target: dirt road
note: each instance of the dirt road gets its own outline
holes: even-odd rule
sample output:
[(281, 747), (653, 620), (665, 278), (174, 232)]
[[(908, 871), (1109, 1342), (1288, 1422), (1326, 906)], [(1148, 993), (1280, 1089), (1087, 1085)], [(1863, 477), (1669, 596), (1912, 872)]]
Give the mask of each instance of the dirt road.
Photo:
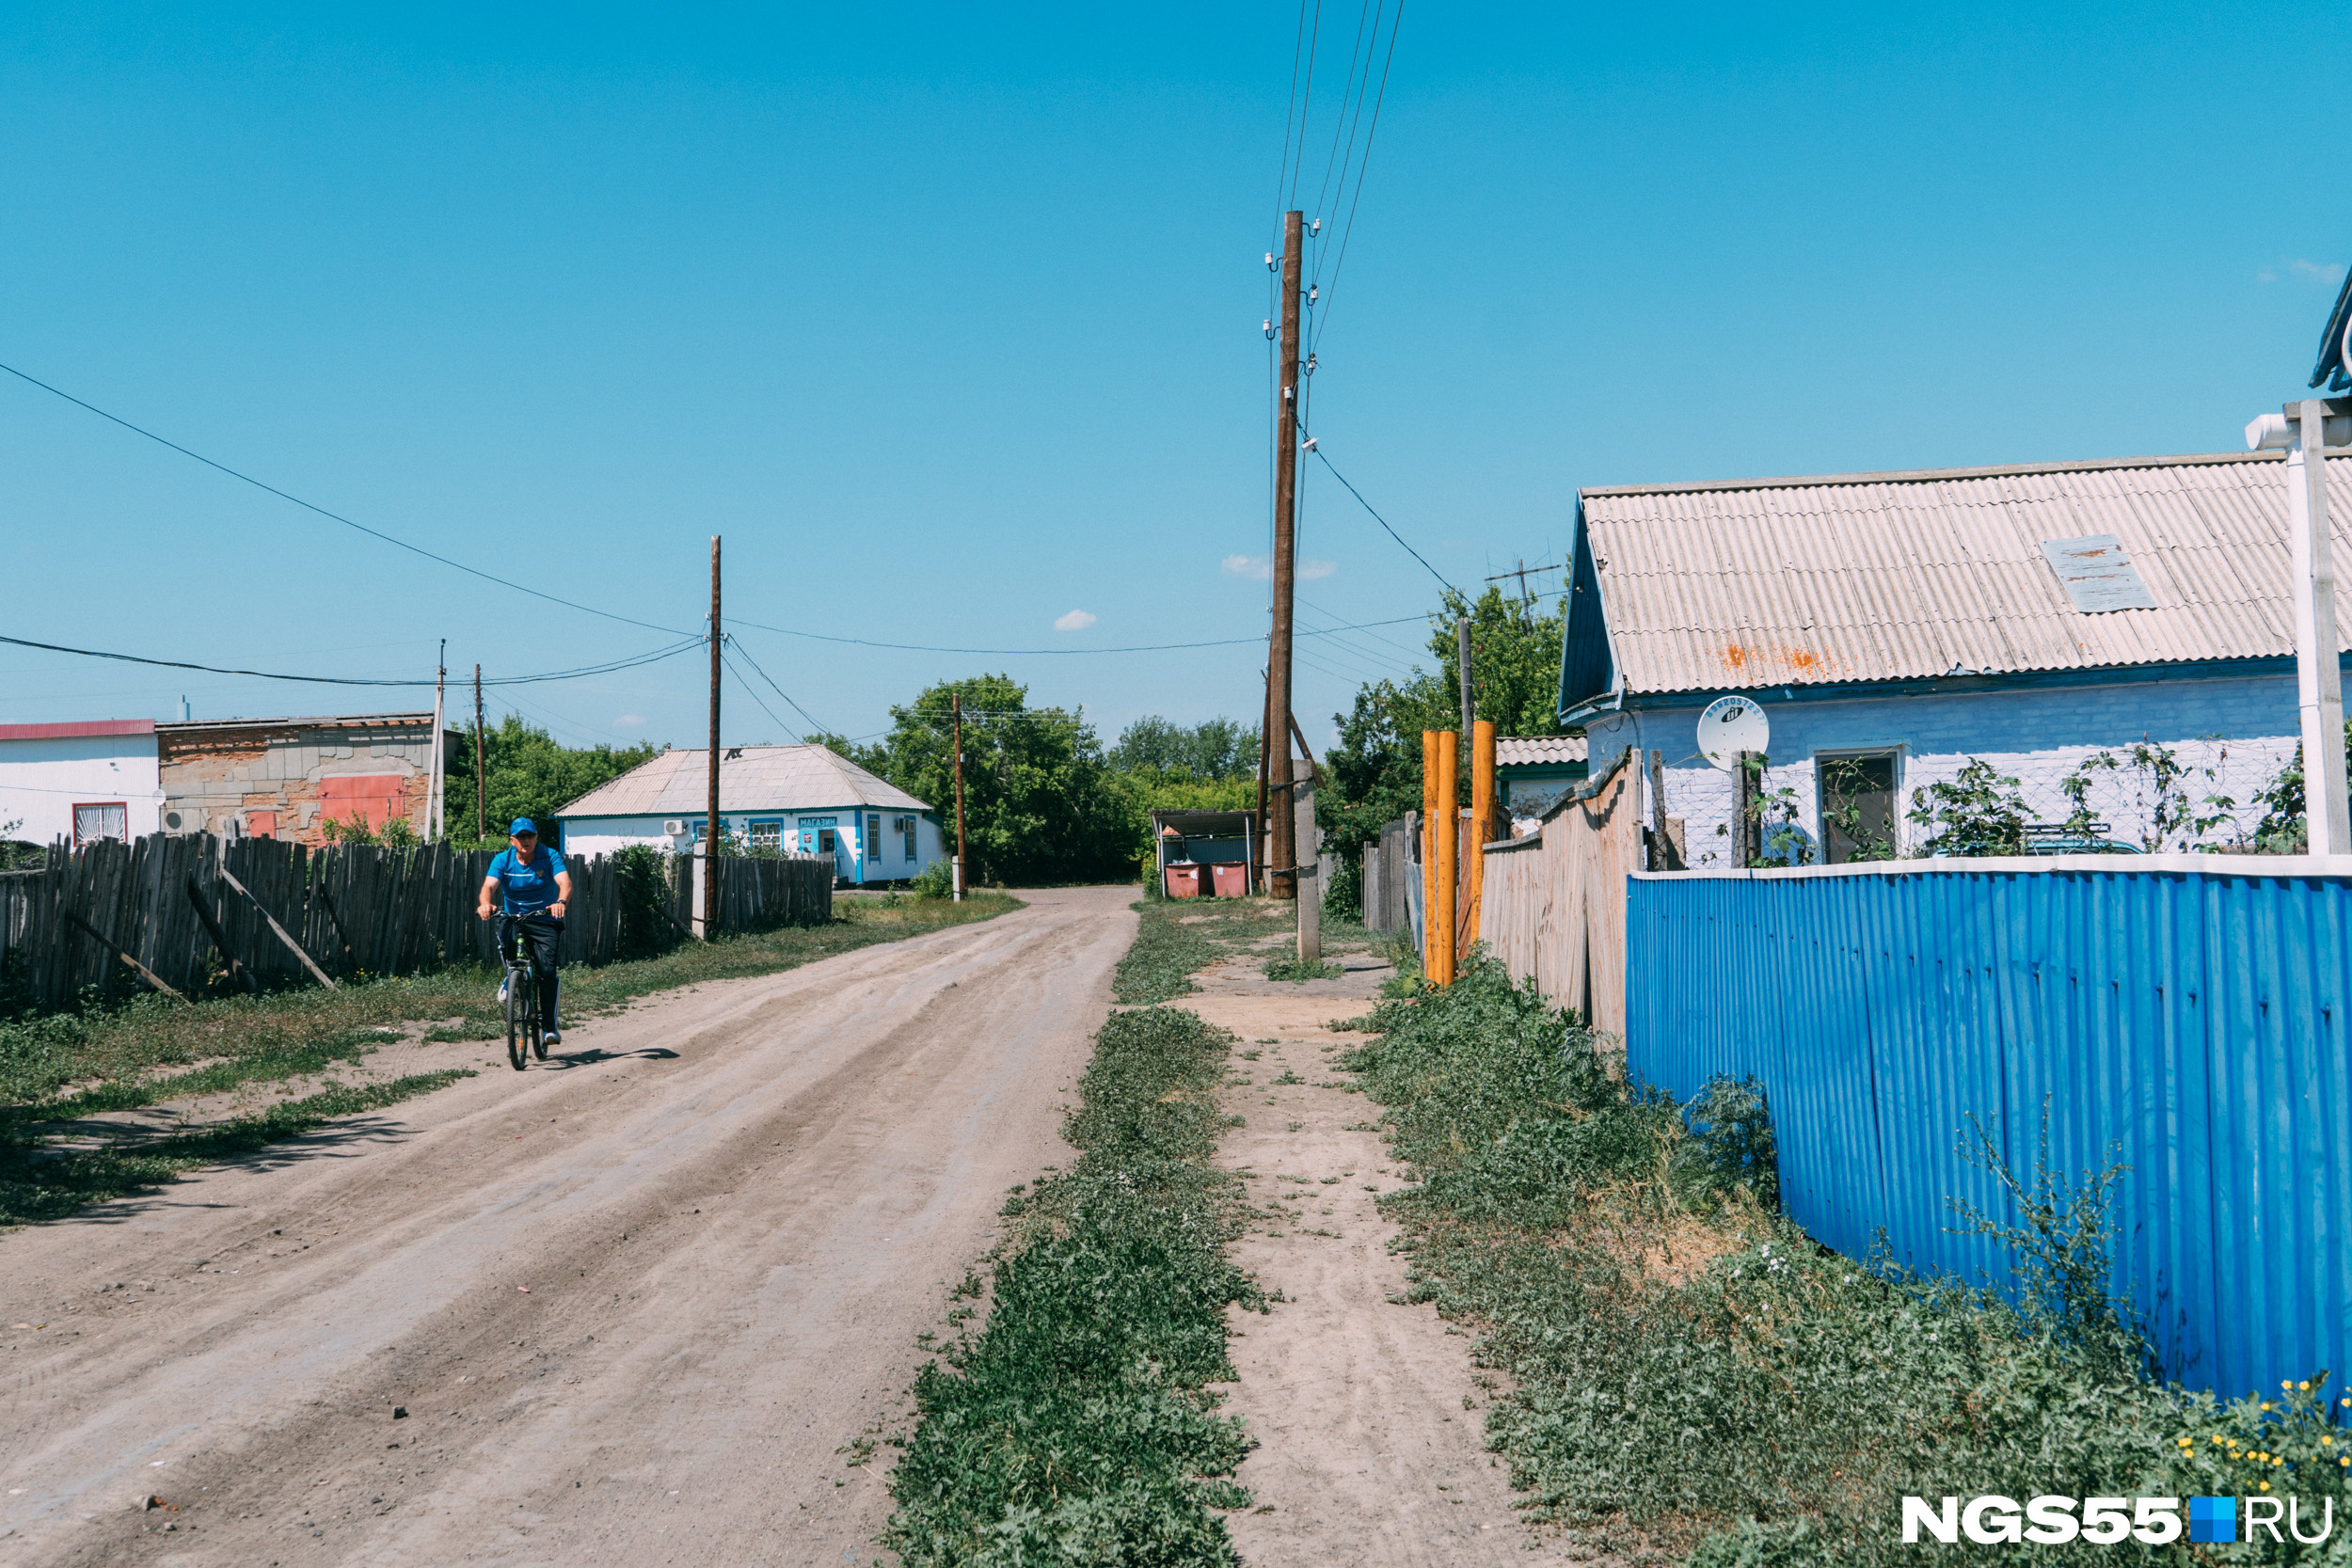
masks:
[(944, 1329), (945, 1293), (990, 1246), (1006, 1188), (1070, 1157), (1056, 1130), (1134, 928), (1130, 888), (1028, 894), (1029, 910), (766, 977), (707, 984), (568, 1031), (569, 1068), (483, 1076), (272, 1154), (0, 1241), (0, 1560), (12, 1564), (849, 1564), (873, 1561), (890, 1449), (853, 1470), (838, 1451), (900, 1411), (926, 1331)]

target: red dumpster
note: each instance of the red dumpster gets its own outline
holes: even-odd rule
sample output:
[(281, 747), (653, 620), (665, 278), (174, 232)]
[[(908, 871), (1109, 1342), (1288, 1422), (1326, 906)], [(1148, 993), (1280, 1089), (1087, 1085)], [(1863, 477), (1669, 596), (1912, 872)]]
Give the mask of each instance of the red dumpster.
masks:
[(1224, 897), (1247, 896), (1248, 891), (1248, 867), (1241, 863), (1219, 863), (1213, 865), (1214, 889), (1216, 896)]
[(1169, 864), (1165, 871), (1167, 895), (1172, 898), (1195, 898), (1206, 895), (1207, 866), (1194, 863)]

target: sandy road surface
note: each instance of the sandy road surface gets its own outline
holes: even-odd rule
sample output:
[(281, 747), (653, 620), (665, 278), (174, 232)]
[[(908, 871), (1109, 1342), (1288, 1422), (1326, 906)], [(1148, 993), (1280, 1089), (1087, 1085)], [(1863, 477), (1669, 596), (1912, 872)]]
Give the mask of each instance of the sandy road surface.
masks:
[[(890, 1449), (853, 1471), (835, 1451), (896, 1412), (952, 1286), (990, 1245), (1005, 1189), (1068, 1157), (1059, 1115), (1108, 1005), (1107, 974), (1133, 936), (1130, 888), (1028, 894), (1029, 910), (755, 979), (707, 983), (566, 1033), (577, 1066), (516, 1076), (503, 1068), (380, 1116), (327, 1129), (286, 1156), (203, 1173), (152, 1196), (0, 1239), (0, 1562), (14, 1564), (838, 1564), (873, 1561)], [(138, 1510), (151, 1491), (179, 1511)]]

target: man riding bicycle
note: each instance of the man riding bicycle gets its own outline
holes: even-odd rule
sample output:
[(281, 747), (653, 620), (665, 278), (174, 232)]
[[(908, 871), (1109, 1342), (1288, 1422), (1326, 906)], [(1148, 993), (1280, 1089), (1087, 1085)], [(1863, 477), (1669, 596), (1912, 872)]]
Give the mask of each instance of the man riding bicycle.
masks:
[(500, 941), (502, 959), (513, 964), (518, 935), (525, 945), (538, 989), (544, 1042), (550, 1047), (562, 1042), (556, 1023), (559, 989), (556, 967), (558, 942), (573, 886), (560, 852), (539, 845), (534, 823), (524, 817), (516, 819), (510, 831), (510, 847), (498, 853), (490, 863), (478, 900), (478, 917), (486, 921), (501, 912)]

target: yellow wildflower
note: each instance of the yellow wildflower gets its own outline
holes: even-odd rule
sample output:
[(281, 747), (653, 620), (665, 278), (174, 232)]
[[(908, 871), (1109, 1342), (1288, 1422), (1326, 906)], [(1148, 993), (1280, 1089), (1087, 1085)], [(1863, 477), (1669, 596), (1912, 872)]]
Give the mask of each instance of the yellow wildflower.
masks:
[(2270, 1483), (2266, 1481), (2260, 1482), (2260, 1490), (2266, 1492), (2270, 1490)]
[(2305, 1392), (2311, 1391), (2312, 1384), (2307, 1380), (2299, 1382), (2297, 1386), (2300, 1391)]

